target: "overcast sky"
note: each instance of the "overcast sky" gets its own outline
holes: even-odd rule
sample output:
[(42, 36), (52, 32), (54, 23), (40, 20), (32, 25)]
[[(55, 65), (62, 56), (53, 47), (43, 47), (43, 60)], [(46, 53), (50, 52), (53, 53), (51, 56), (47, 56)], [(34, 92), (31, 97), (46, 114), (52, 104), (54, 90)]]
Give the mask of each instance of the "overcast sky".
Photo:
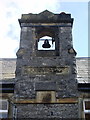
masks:
[(73, 41), (74, 47), (78, 54), (77, 53), (77, 57), (84, 57), (88, 56), (88, 0), (65, 0), (67, 1), (63, 0), (0, 0), (0, 58), (15, 58), (16, 56), (16, 51), (17, 51), (19, 47), (20, 37), (20, 27), (18, 21), (19, 18), (21, 18), (21, 14), (35, 13), (39, 13), (47, 9), (52, 12), (54, 13), (58, 13), (63, 12), (70, 13), (74, 19), (73, 32)]

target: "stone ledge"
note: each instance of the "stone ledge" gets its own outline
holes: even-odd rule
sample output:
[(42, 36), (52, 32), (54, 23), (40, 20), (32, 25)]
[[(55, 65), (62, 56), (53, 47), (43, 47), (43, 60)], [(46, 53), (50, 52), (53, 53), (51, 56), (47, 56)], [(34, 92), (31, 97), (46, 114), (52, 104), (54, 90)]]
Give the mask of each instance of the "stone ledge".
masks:
[(47, 10), (44, 11), (38, 14), (31, 14), (33, 13), (26, 14), (22, 14), (22, 16), (20, 20), (19, 18), (19, 22), (21, 26), (21, 23), (31, 23), (29, 22), (34, 23), (54, 23), (52, 22), (57, 23), (63, 23), (61, 22), (66, 23), (72, 23), (73, 25), (73, 20), (75, 19), (71, 18), (71, 14), (62, 13), (58, 14), (55, 14)]
[(56, 101), (54, 103), (53, 101), (49, 103), (39, 102), (36, 101), (36, 99), (28, 99), (24, 100), (26, 99), (22, 100), (12, 100), (13, 103), (18, 104), (58, 104), (56, 103), (61, 104), (73, 104), (78, 103), (78, 98), (59, 98), (61, 99), (56, 99)]

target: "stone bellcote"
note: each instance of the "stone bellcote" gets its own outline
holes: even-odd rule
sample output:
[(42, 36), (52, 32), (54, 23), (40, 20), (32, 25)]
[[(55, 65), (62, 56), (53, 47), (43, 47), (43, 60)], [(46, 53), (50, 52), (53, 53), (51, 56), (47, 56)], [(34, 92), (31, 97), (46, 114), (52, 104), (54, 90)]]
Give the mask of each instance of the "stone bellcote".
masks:
[[(63, 52), (67, 51), (67, 53), (69, 49), (72, 48), (72, 29), (73, 19), (70, 14), (63, 13), (57, 14), (55, 14), (47, 10), (37, 14), (23, 14), (21, 18), (19, 21), (21, 28), (21, 32), (20, 49), (26, 50), (24, 51), (28, 52), (29, 50), (30, 55), (28, 56), (32, 56), (35, 57), (35, 56), (39, 57), (46, 56), (46, 57), (51, 56), (62, 56), (63, 58)], [(48, 41), (52, 43), (51, 45), (55, 44), (54, 45), (55, 48), (53, 50), (49, 51), (51, 49), (47, 49), (47, 53), (45, 50), (46, 49), (42, 50), (43, 49), (38, 50), (38, 47), (41, 45), (39, 44), (45, 41), (40, 38), (44, 37), (46, 36), (51, 37), (51, 41)], [(22, 56), (19, 51), (18, 51), (17, 55)]]
[[(48, 82), (56, 82), (56, 80), (49, 76), (56, 76), (61, 77), (63, 74), (63, 77), (67, 75), (69, 75), (75, 73), (74, 67), (75, 61), (75, 57), (76, 53), (74, 49), (73, 50), (72, 37), (72, 31), (73, 19), (70, 14), (63, 13), (57, 14), (52, 13), (47, 10), (44, 11), (38, 14), (30, 14), (32, 13), (27, 14), (23, 14), (21, 18), (19, 21), (21, 27), (20, 46), (20, 47), (17, 53), (17, 62), (16, 77), (24, 76), (28, 77), (27, 76), (31, 77), (33, 75), (37, 78), (37, 82), (45, 81)], [(47, 43), (45, 43), (45, 40), (48, 41), (49, 48), (43, 48), (43, 45), (47, 46)], [(55, 47), (52, 49), (51, 45)]]
[[(17, 101), (23, 100), (25, 104), (25, 100), (26, 100), (28, 105), (27, 108), (25, 108), (28, 112), (32, 113), (31, 108), (30, 100), (34, 103), (38, 104), (39, 103), (43, 103), (41, 104), (48, 103), (48, 104), (52, 103), (56, 103), (51, 105), (53, 108), (52, 113), (53, 115), (58, 112), (55, 107), (59, 106), (63, 106), (61, 104), (55, 105), (59, 103), (60, 99), (64, 99), (77, 98), (77, 90), (76, 73), (75, 66), (76, 68), (75, 57), (76, 53), (73, 47), (72, 40), (72, 34), (73, 18), (71, 18), (71, 14), (67, 14), (63, 12), (59, 14), (55, 14), (47, 10), (44, 11), (38, 14), (33, 14), (31, 13), (22, 15), (21, 19), (19, 19), (19, 23), (21, 28), (20, 43), (20, 47), (18, 51), (17, 52), (17, 57), (16, 76), (15, 89), (14, 96)], [(21, 112), (17, 114), (23, 118), (22, 113), (25, 115), (23, 111), (22, 112), (22, 107), (20, 108), (17, 107)], [(34, 106), (36, 112), (34, 117), (38, 118), (39, 114), (38, 114), (36, 115), (38, 108)], [(45, 115), (43, 116), (47, 117), (51, 109), (48, 108), (49, 112), (44, 114)], [(44, 106), (42, 104), (41, 108), (45, 112)], [(63, 107), (61, 107), (61, 111), (63, 111)], [(27, 113), (29, 117), (30, 117), (30, 113)], [(41, 112), (40, 115), (44, 113)], [(71, 115), (68, 113), (67, 111), (68, 115)], [(60, 116), (57, 115), (59, 118)], [(30, 111), (28, 111), (29, 108)], [(75, 117), (74, 114), (73, 117)]]

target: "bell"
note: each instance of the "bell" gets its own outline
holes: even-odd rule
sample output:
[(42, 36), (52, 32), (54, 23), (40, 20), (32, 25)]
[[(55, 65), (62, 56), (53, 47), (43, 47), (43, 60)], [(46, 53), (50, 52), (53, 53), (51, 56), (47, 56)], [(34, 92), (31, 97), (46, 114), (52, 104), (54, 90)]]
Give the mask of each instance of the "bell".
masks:
[(44, 48), (50, 48), (51, 46), (49, 43), (48, 39), (47, 39), (43, 42), (45, 43), (41, 46)]

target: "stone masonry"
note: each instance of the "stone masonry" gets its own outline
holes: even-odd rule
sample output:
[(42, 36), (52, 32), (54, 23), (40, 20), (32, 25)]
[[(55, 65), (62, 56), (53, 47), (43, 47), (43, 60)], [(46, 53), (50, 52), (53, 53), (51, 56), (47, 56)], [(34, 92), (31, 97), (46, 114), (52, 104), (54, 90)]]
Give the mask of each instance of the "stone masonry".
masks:
[[(73, 19), (70, 14), (63, 13), (57, 14), (55, 14), (47, 10), (44, 11), (38, 14), (33, 14), (31, 13), (27, 14), (23, 14), (21, 18), (19, 21), (21, 29), (20, 43), (20, 47), (18, 51), (17, 50), (17, 55), (16, 74), (15, 83), (14, 100), (15, 112), (13, 117), (20, 118), (35, 118), (33, 119), (42, 118), (46, 118), (44, 119), (51, 118), (78, 118), (78, 92), (77, 88), (76, 71), (76, 59), (75, 57), (76, 53), (74, 49), (73, 50), (72, 37), (72, 31)], [(40, 37), (48, 36), (52, 37), (52, 38), (55, 43), (55, 50), (38, 50), (37, 48)]]

